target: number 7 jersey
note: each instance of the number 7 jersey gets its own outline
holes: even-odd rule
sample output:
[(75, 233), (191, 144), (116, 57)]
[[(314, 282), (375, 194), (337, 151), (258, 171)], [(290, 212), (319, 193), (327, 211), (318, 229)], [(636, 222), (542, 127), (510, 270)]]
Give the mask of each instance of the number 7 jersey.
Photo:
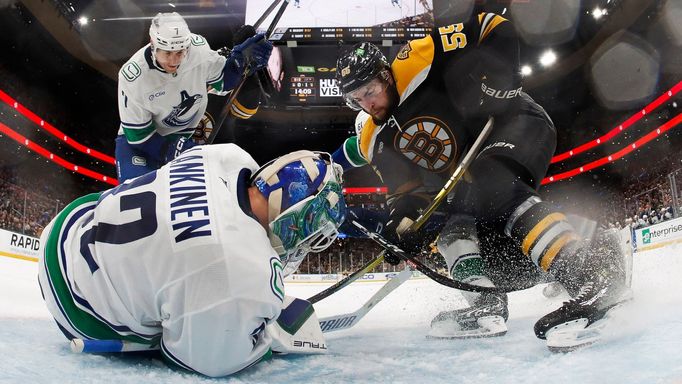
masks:
[(40, 262), (39, 280), (48, 307), (68, 338), (119, 339), (160, 346), (164, 357), (173, 364), (211, 376), (227, 375), (249, 366), (269, 354), (271, 338), (264, 329), (266, 324), (279, 317), (284, 293), (279, 257), (271, 247), (266, 231), (251, 214), (247, 191), (249, 175), (259, 167), (248, 154), (233, 144), (195, 147), (162, 168), (102, 193), (85, 196), (71, 203), (47, 226), (42, 235), (44, 250)]

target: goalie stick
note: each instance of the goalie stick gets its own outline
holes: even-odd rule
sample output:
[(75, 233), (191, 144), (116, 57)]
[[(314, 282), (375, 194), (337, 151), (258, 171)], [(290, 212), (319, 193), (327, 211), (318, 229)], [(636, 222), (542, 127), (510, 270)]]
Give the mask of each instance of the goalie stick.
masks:
[[(320, 327), (324, 333), (350, 328), (355, 325), (373, 308), (391, 292), (411, 278), (412, 272), (408, 267), (386, 283), (362, 306), (354, 312), (336, 315), (319, 319)], [(75, 353), (113, 353), (132, 352), (151, 351), (160, 349), (157, 345), (145, 344), (119, 340), (101, 340), (73, 339), (70, 343), (71, 350)]]
[(319, 319), (321, 330), (325, 333), (349, 328), (353, 326), (369, 312), (373, 308), (391, 292), (410, 279), (412, 275), (412, 271), (408, 267), (392, 278), (377, 291), (364, 305), (354, 312), (327, 317)]
[[(250, 63), (247, 63), (238, 84), (231, 92), (215, 124), (213, 129), (206, 140), (206, 144), (212, 144), (217, 136), (223, 123), (229, 114), (236, 97), (239, 93), (246, 81), (250, 70)], [(265, 39), (269, 38), (288, 5), (290, 0), (284, 0), (270, 24), (265, 34)], [(256, 30), (260, 25), (269, 15), (274, 9), (277, 4), (280, 0), (275, 0), (253, 26)]]
[[(109, 353), (132, 352), (158, 350), (158, 346), (152, 346), (148, 344), (138, 343), (120, 340), (101, 340), (73, 339), (70, 343), (71, 350), (75, 353)], [(350, 284), (383, 262), (384, 256), (383, 250), (378, 257), (370, 261), (357, 271), (328, 288), (309, 298), (308, 301), (313, 304), (318, 302)], [(395, 288), (383, 289), (397, 277), (388, 282), (380, 291), (384, 290), (388, 290), (387, 294)], [(375, 297), (380, 293), (378, 291)], [(343, 328), (349, 328), (349, 325)], [(369, 302), (364, 305), (369, 305)]]
[(370, 261), (352, 274), (308, 299), (308, 300), (312, 305), (335, 293), (348, 285), (373, 269), (384, 261), (384, 250), (375, 259)]

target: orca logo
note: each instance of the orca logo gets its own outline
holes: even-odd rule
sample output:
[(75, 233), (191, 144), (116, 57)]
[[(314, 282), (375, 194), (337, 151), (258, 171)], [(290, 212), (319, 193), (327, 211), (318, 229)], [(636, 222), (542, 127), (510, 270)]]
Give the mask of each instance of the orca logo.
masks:
[(457, 147), (456, 140), (452, 131), (445, 123), (435, 118), (422, 116), (411, 120), (403, 126), (402, 132), (398, 130), (395, 137), (394, 145), (397, 150), (414, 163), (421, 167), (433, 172), (441, 172), (450, 168), (456, 158), (457, 152)]
[(196, 110), (190, 117), (185, 117), (192, 109), (197, 101), (203, 97), (200, 94), (190, 95), (184, 89), (181, 93), (181, 101), (179, 105), (174, 106), (171, 112), (162, 120), (164, 124), (170, 127), (185, 127), (193, 120), (197, 112)]

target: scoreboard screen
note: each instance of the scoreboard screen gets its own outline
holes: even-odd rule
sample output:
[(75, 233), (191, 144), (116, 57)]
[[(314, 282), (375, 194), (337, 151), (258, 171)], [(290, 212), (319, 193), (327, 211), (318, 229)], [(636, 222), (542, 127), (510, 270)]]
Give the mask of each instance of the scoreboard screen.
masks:
[(290, 98), (298, 98), (300, 102), (305, 102), (309, 98), (315, 98), (317, 95), (317, 90), (314, 76), (297, 75), (290, 78), (289, 87), (290, 92), (289, 94)]
[[(340, 106), (345, 105), (336, 78), (336, 60), (341, 51), (348, 49), (348, 45), (342, 48), (334, 46), (302, 46), (294, 47), (276, 46), (271, 56), (268, 68), (275, 92), (272, 96), (274, 101), (280, 104), (302, 106), (306, 105), (325, 106)], [(388, 59), (392, 60), (401, 48), (398, 44), (390, 47), (380, 47)]]
[(324, 28), (276, 28), (269, 39), (274, 42), (281, 41), (295, 41), (302, 44), (309, 43), (333, 43), (342, 39), (346, 43), (353, 43), (365, 41), (376, 42), (380, 42), (383, 40), (391, 40), (400, 42), (425, 37), (430, 33), (431, 27), (346, 27)]

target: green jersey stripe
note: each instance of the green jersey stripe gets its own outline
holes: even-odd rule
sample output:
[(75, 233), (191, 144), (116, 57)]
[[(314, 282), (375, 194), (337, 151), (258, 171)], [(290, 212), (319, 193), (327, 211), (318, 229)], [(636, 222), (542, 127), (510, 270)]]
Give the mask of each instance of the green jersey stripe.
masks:
[(102, 193), (93, 193), (77, 199), (68, 205), (57, 217), (45, 245), (44, 262), (52, 291), (58, 301), (62, 312), (76, 330), (89, 338), (103, 340), (115, 339), (147, 344), (153, 344), (154, 342), (135, 335), (121, 335), (91, 314), (79, 308), (74, 302), (68, 285), (63, 276), (59, 261), (60, 235), (67, 228), (63, 228), (68, 217), (77, 210), (86, 209), (98, 200)]
[(349, 162), (355, 167), (359, 167), (368, 164), (367, 160), (362, 156), (358, 140), (358, 136), (353, 136), (344, 141), (344, 153)]
[(133, 128), (122, 125), (123, 130), (127, 141), (132, 144), (138, 144), (143, 142), (153, 135), (155, 128), (153, 123), (151, 123), (144, 127), (139, 127)]

